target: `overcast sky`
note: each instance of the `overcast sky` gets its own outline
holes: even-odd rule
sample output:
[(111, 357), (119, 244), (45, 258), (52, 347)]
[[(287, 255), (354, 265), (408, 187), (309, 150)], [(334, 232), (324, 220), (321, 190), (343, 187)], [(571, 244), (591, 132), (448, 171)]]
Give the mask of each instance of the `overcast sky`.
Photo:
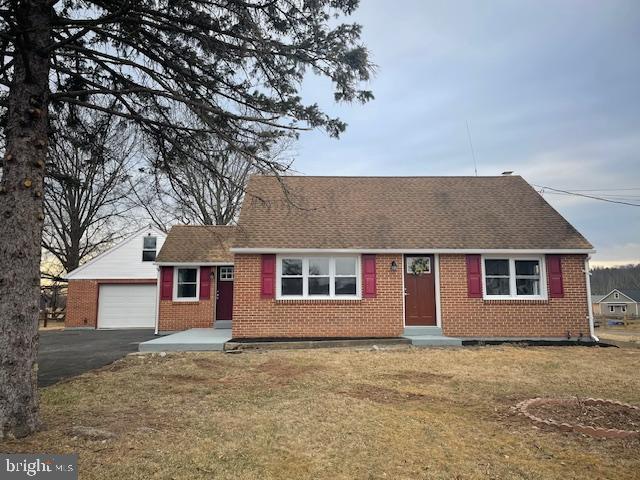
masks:
[[(364, 26), (363, 39), (379, 69), (370, 86), (377, 98), (366, 105), (334, 105), (330, 85), (318, 79), (309, 79), (302, 90), (306, 101), (317, 101), (330, 113), (337, 114), (350, 125), (340, 140), (331, 139), (321, 132), (304, 133), (296, 148), (295, 170), (311, 175), (473, 175), (473, 163), (465, 124), (468, 120), (480, 175), (495, 175), (511, 169), (533, 184), (569, 190), (618, 190), (586, 193), (624, 196), (640, 205), (640, 0), (511, 1), (479, 0), (408, 1), (361, 0), (361, 7), (353, 19)], [(593, 264), (640, 263), (640, 207), (617, 205), (570, 196), (545, 193), (544, 197), (596, 246)]]

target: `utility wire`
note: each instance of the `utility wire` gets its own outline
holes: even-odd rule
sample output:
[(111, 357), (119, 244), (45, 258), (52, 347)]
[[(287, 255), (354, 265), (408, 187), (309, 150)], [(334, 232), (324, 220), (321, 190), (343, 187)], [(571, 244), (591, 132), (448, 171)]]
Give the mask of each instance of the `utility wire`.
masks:
[(570, 191), (572, 192), (607, 192), (628, 191), (639, 191), (640, 187), (635, 187), (631, 188), (625, 188), (603, 189), (576, 189)]
[(476, 178), (478, 176), (477, 165), (476, 157), (474, 149), (471, 138), (470, 129), (468, 120), (466, 120), (466, 125), (470, 147), (474, 164), (474, 170)]
[[(606, 194), (608, 195), (598, 195), (598, 197), (607, 199), (620, 200), (635, 201), (640, 198), (640, 195), (612, 195)], [(559, 192), (553, 192), (549, 191), (544, 193), (560, 195), (575, 195), (574, 191), (569, 191), (572, 192), (568, 194)]]
[(540, 185), (532, 184), (534, 186), (543, 190), (541, 193), (544, 193), (544, 190), (551, 190), (553, 192), (559, 192), (563, 194), (572, 195), (606, 202), (625, 205), (632, 206), (640, 207), (640, 204), (617, 200), (609, 199), (598, 196), (580, 193), (575, 192), (577, 191), (572, 191), (560, 189)]

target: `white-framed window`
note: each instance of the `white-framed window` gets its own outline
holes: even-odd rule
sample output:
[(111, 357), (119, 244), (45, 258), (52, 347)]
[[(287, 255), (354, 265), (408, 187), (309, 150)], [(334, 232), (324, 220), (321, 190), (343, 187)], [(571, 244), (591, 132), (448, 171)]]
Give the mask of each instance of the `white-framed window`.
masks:
[(620, 294), (617, 292), (614, 293), (614, 298), (617, 299), (621, 298), (620, 297)]
[(157, 247), (157, 237), (148, 235), (148, 236), (143, 237), (142, 262), (146, 262), (155, 261), (156, 257)]
[(284, 299), (320, 299), (324, 298), (339, 299), (360, 299), (360, 256), (336, 256), (316, 255), (310, 256), (278, 255), (276, 270), (277, 276), (276, 297)]
[(233, 281), (234, 279), (234, 267), (232, 266), (222, 266), (224, 267), (219, 267), (219, 280), (222, 281)]
[(609, 306), (609, 311), (610, 313), (614, 313), (615, 309), (616, 308), (612, 305)]
[(627, 309), (626, 305), (622, 306), (621, 305), (621, 309), (622, 313), (626, 313)]
[(485, 256), (482, 263), (484, 299), (546, 299), (547, 295), (546, 288), (546, 280), (544, 264), (544, 258), (536, 256), (527, 257), (511, 256)]
[(174, 272), (174, 300), (179, 301), (193, 301), (199, 299), (200, 269), (196, 267), (175, 267)]

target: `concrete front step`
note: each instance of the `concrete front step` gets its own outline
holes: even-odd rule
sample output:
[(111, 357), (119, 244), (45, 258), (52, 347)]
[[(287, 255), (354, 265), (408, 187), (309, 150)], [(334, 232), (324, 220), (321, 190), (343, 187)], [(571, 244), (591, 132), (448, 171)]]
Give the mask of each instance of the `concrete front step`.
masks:
[(435, 326), (405, 326), (403, 336), (410, 336), (431, 335), (435, 336), (442, 335), (442, 328)]
[(214, 324), (214, 329), (231, 329), (232, 327), (232, 320), (216, 320)]
[(440, 335), (414, 335), (410, 336), (405, 336), (405, 338), (410, 339), (412, 346), (462, 346), (462, 340), (458, 338), (447, 337)]
[(404, 337), (410, 340), (413, 346), (461, 346), (462, 342), (461, 339), (443, 336), (441, 327), (433, 326), (408, 326), (404, 328)]
[(273, 341), (257, 340), (230, 341), (225, 344), (225, 351), (236, 350), (277, 349), (303, 349), (326, 348), (351, 347), (371, 347), (375, 346), (384, 347), (394, 347), (408, 345), (412, 342), (407, 338), (399, 337), (395, 338), (358, 338), (350, 339), (346, 338), (338, 339), (274, 339)]

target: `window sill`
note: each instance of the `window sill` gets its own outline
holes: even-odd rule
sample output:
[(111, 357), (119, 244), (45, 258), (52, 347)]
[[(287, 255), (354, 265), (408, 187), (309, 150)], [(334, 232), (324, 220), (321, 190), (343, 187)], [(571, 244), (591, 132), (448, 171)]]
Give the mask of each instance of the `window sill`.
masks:
[(550, 299), (541, 297), (539, 298), (494, 298), (486, 297), (482, 299), (484, 304), (516, 304), (520, 305), (525, 304), (548, 304)]
[(275, 301), (276, 304), (338, 304), (342, 305), (347, 304), (358, 304), (362, 302), (362, 298), (355, 298), (346, 298), (342, 299), (338, 298), (293, 298), (289, 299), (285, 298), (276, 298)]

